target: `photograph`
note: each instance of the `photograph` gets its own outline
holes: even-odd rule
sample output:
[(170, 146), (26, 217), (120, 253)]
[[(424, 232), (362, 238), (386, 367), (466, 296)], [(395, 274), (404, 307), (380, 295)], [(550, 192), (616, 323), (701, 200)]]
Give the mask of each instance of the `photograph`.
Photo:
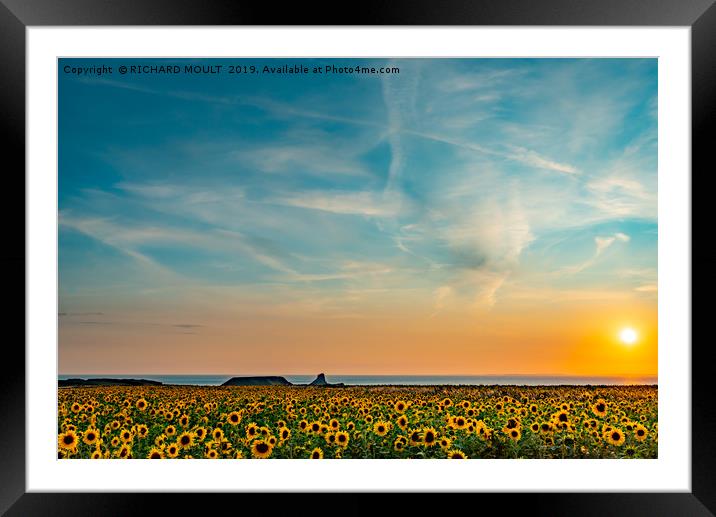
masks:
[(659, 59), (654, 57), (576, 58), (457, 57), (185, 58), (58, 57), (57, 62), (57, 459), (619, 459), (658, 460), (658, 157)]

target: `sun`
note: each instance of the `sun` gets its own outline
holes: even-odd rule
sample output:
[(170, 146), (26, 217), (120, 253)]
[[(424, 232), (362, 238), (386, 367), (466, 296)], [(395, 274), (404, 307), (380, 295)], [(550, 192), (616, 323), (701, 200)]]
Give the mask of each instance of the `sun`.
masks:
[(638, 338), (638, 334), (633, 328), (627, 327), (620, 330), (619, 334), (619, 338), (621, 342), (625, 344), (630, 345), (634, 344)]

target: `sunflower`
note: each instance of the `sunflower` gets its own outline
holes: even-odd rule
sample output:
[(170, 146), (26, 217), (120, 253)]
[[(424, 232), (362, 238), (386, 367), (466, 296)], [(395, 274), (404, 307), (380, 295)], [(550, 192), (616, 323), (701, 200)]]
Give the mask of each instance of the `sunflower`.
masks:
[(315, 422), (315, 421), (311, 423), (309, 427), (310, 431), (314, 434), (319, 434), (321, 430), (321, 423), (319, 422)]
[(423, 429), (422, 438), (423, 436), (423, 445), (429, 447), (434, 446), (437, 442), (437, 431), (431, 427)]
[(412, 430), (409, 434), (409, 442), (411, 446), (413, 446), (422, 445), (423, 441), (422, 431), (418, 430)]
[(102, 459), (102, 453), (99, 449), (95, 449), (90, 456), (91, 459)]
[(145, 411), (148, 406), (147, 401), (143, 398), (141, 398), (136, 401), (136, 408), (140, 410), (141, 411)]
[(603, 399), (598, 399), (592, 406), (592, 412), (597, 416), (601, 418), (605, 417), (607, 413), (607, 402)]
[(542, 422), (540, 425), (539, 429), (542, 434), (549, 434), (553, 432), (554, 428), (552, 424), (548, 422)]
[(191, 448), (194, 444), (194, 434), (190, 432), (185, 431), (180, 434), (177, 439), (177, 444), (184, 449)]
[(461, 451), (457, 449), (447, 450), (447, 458), (450, 459), (467, 459), (467, 456)]
[(338, 431), (335, 435), (336, 444), (340, 446), (341, 447), (347, 447), (350, 438), (348, 433), (344, 431)]
[(625, 435), (620, 429), (616, 428), (612, 428), (612, 429), (606, 432), (604, 436), (608, 443), (617, 446), (621, 446), (625, 441)]
[(634, 429), (634, 436), (637, 441), (642, 442), (646, 439), (648, 432), (646, 428), (641, 424), (637, 424)]
[(164, 452), (160, 449), (156, 447), (153, 447), (147, 456), (148, 459), (164, 459), (165, 457)]
[(465, 429), (468, 425), (467, 419), (461, 416), (458, 416), (453, 418), (452, 422), (452, 426), (457, 429)]
[(185, 414), (184, 414), (179, 418), (179, 422), (182, 427), (187, 427), (189, 423), (189, 416)]
[(155, 438), (154, 442), (157, 447), (163, 447), (166, 439), (166, 435), (162, 433)]
[(238, 425), (241, 421), (241, 417), (240, 413), (236, 411), (233, 411), (228, 415), (227, 419), (228, 423), (234, 426)]
[(246, 431), (246, 437), (250, 440), (258, 436), (259, 432), (259, 426), (255, 423), (252, 422), (247, 426)]
[(290, 438), (291, 432), (287, 427), (282, 427), (279, 434), (281, 442), (284, 442)]
[(272, 451), (272, 446), (267, 442), (263, 440), (255, 440), (251, 447), (251, 452), (253, 457), (258, 458), (267, 458), (271, 455)]
[(176, 434), (176, 427), (173, 425), (168, 425), (165, 430), (165, 434), (168, 436), (172, 436)]
[(408, 427), (409, 421), (406, 415), (401, 415), (396, 422), (398, 426), (401, 430), (405, 430)]
[(126, 443), (131, 443), (133, 440), (133, 435), (129, 430), (125, 429), (124, 429), (120, 431), (120, 438), (123, 443), (128, 444)]
[(69, 430), (64, 433), (59, 434), (58, 439), (58, 445), (60, 449), (62, 449), (74, 452), (78, 444), (78, 437), (74, 430)]
[(137, 435), (141, 438), (143, 438), (147, 435), (148, 431), (148, 430), (147, 426), (143, 424), (140, 424), (136, 426), (136, 431)]
[(225, 441), (220, 443), (220, 450), (222, 454), (226, 455), (230, 454), (233, 447), (231, 443), (227, 441)]
[(125, 442), (115, 454), (117, 458), (123, 459), (127, 459), (131, 457), (132, 452), (131, 445)]
[(221, 441), (224, 437), (224, 433), (222, 429), (218, 427), (212, 431), (212, 438), (216, 441)]
[(539, 432), (540, 428), (540, 426), (538, 422), (534, 422), (530, 425), (530, 429), (535, 433)]
[(93, 445), (98, 442), (99, 437), (99, 433), (97, 429), (92, 428), (88, 428), (83, 434), (83, 442), (88, 445)]
[(329, 427), (333, 430), (335, 431), (339, 429), (340, 425), (338, 420), (334, 418), (329, 421)]
[(382, 437), (386, 435), (390, 430), (390, 425), (388, 422), (378, 421), (374, 424), (373, 429), (374, 433)]
[(205, 454), (205, 457), (209, 459), (217, 459), (219, 456), (218, 452), (214, 449), (208, 449)]
[(521, 432), (519, 428), (513, 428), (507, 430), (507, 434), (509, 438), (516, 442), (520, 440), (521, 438)]
[(299, 429), (302, 431), (306, 431), (310, 428), (309, 427), (307, 420), (303, 419), (299, 422)]
[(168, 458), (176, 458), (178, 455), (180, 451), (180, 447), (178, 443), (173, 443), (168, 445), (165, 449), (165, 452)]
[(317, 447), (312, 450), (312, 451), (310, 455), (310, 459), (322, 459), (324, 458), (324, 454), (321, 448)]
[(206, 436), (206, 429), (202, 427), (199, 427), (194, 430), (195, 437), (196, 437), (198, 441), (202, 441)]
[(395, 411), (399, 413), (404, 413), (407, 408), (407, 404), (404, 401), (400, 400), (393, 405)]
[(569, 422), (569, 415), (566, 410), (562, 409), (562, 410), (558, 412), (553, 415), (554, 420), (559, 424), (565, 423)]

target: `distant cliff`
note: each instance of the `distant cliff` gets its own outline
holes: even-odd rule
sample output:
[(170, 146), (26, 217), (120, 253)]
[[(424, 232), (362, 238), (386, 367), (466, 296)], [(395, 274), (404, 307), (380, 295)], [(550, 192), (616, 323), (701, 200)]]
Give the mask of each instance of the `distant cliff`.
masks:
[(275, 385), (296, 386), (337, 387), (344, 386), (344, 383), (331, 384), (326, 381), (325, 374), (320, 373), (314, 381), (307, 385), (305, 384), (295, 384), (295, 385), (283, 377), (279, 376), (256, 376), (234, 377), (226, 381), (222, 386), (271, 386)]
[(226, 381), (222, 386), (255, 386), (278, 385), (284, 385), (289, 386), (293, 384), (283, 377), (277, 376), (250, 376), (248, 377), (234, 377)]
[(160, 386), (164, 384), (162, 382), (143, 379), (126, 379), (104, 378), (87, 379), (73, 378), (74, 379), (58, 380), (58, 386), (61, 387), (88, 386)]

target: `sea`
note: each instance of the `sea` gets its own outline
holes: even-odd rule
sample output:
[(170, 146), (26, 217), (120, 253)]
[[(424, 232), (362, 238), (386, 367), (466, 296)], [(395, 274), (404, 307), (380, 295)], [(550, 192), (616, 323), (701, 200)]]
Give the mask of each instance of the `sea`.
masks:
[[(327, 383), (342, 383), (349, 385), (513, 385), (657, 385), (657, 377), (624, 377), (608, 376), (596, 377), (574, 376), (542, 376), (508, 375), (496, 376), (492, 375), (474, 376), (469, 375), (457, 376), (431, 375), (326, 375)], [(59, 380), (75, 378), (90, 379), (94, 378), (139, 379), (158, 381), (164, 384), (181, 385), (219, 386), (232, 377), (250, 376), (248, 374), (196, 375), (178, 375), (134, 374), (130, 375), (108, 374), (89, 375), (85, 374), (58, 375)], [(318, 376), (314, 375), (281, 375), (293, 384), (308, 384)]]

